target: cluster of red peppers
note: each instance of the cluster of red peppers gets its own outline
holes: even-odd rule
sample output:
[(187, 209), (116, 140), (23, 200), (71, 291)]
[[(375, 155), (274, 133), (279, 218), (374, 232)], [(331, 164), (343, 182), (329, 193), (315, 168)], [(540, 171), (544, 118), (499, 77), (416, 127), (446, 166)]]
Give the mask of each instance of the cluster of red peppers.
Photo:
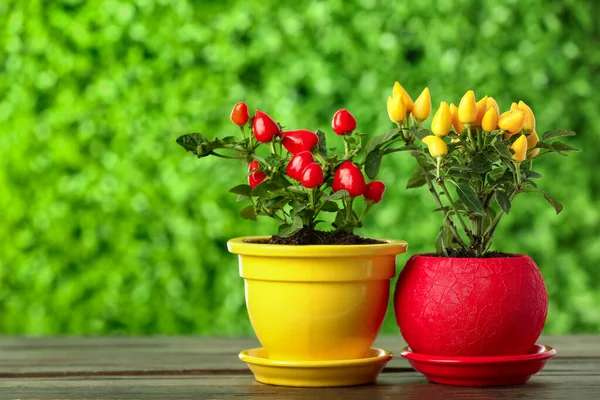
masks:
[[(315, 158), (316, 152), (312, 153), (320, 142), (316, 133), (306, 129), (284, 131), (269, 115), (261, 111), (257, 110), (251, 122), (251, 129), (254, 139), (261, 143), (271, 143), (277, 136), (281, 141), (282, 146), (290, 153), (291, 157), (285, 169), (286, 174), (291, 178), (299, 182), (307, 189), (313, 189), (319, 187), (325, 183), (325, 174), (323, 168)], [(333, 193), (344, 190), (352, 197), (364, 196), (368, 200), (377, 203), (382, 200), (385, 190), (385, 184), (377, 180), (367, 183), (360, 168), (351, 161), (344, 161), (336, 168), (331, 186)], [(350, 135), (356, 130), (356, 121), (353, 115), (345, 109), (341, 109), (334, 114), (332, 121), (332, 129), (338, 136)], [(248, 172), (248, 183), (253, 189), (267, 179), (267, 175), (261, 168), (258, 161), (254, 160), (249, 163)], [(250, 119), (247, 105), (243, 102), (239, 102), (233, 108), (231, 115), (231, 121), (243, 129)], [(325, 162), (321, 156), (321, 162)]]

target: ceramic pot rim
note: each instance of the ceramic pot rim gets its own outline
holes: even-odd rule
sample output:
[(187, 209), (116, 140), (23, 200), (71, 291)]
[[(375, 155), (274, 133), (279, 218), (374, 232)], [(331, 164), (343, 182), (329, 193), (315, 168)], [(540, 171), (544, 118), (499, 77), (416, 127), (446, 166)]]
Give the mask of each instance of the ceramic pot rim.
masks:
[(526, 254), (504, 253), (510, 255), (506, 257), (445, 257), (434, 255), (431, 253), (422, 253), (420, 254), (414, 254), (411, 258), (433, 259), (444, 260), (444, 259), (449, 260), (462, 260), (471, 262), (475, 261), (488, 260), (488, 261), (495, 260), (517, 260), (523, 258), (531, 258)]
[(397, 255), (405, 252), (408, 245), (406, 241), (401, 240), (377, 239), (385, 243), (377, 244), (351, 245), (280, 245), (256, 243), (248, 243), (247, 240), (264, 240), (269, 239), (269, 236), (249, 236), (245, 237), (240, 237), (229, 240), (227, 244), (228, 250), (232, 253), (240, 255), (269, 257), (316, 258), (346, 257), (367, 256), (374, 256)]

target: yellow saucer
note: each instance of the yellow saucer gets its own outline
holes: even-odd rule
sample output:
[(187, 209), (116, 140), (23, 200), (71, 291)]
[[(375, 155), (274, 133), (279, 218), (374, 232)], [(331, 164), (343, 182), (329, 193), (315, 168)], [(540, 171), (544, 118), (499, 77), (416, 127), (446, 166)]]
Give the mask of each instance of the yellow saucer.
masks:
[(392, 359), (392, 354), (386, 350), (374, 348), (370, 349), (365, 358), (345, 360), (317, 361), (286, 361), (272, 360), (266, 357), (266, 351), (261, 347), (240, 352), (239, 357), (243, 362), (247, 363), (255, 378), (259, 382), (272, 385), (298, 387), (334, 387), (359, 385), (373, 383), (388, 361)]

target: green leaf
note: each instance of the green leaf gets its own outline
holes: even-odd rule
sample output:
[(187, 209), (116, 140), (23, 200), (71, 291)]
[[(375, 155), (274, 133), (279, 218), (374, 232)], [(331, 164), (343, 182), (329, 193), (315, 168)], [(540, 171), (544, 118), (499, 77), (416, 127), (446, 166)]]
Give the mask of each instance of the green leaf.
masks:
[(398, 129), (394, 129), (382, 134), (374, 137), (368, 141), (365, 147), (365, 150), (367, 154), (378, 148), (382, 145), (392, 140), (399, 136), (401, 131)]
[(320, 130), (317, 130), (316, 132), (318, 139), (318, 151), (320, 155), (324, 158), (327, 158), (327, 148), (326, 137), (324, 133)]
[(276, 174), (271, 178), (271, 182), (276, 185), (280, 188), (284, 188), (288, 187), (292, 184), (291, 183), (284, 175), (280, 174)]
[(560, 130), (548, 131), (543, 134), (542, 136), (542, 140), (545, 141), (560, 137), (570, 136), (574, 136), (577, 134), (573, 131), (562, 129)]
[(237, 195), (236, 200), (236, 202), (240, 202), (248, 200), (250, 200), (250, 197), (245, 195)]
[(528, 179), (525, 179), (521, 182), (526, 186), (528, 185), (536, 188), (539, 186), (533, 181)]
[(343, 140), (350, 144), (354, 144), (356, 143), (356, 139), (354, 137), (346, 135), (344, 135), (343, 138)]
[(339, 209), (338, 204), (332, 201), (326, 201), (323, 205), (321, 209), (322, 211), (327, 212), (337, 212)]
[(283, 224), (279, 226), (278, 231), (278, 236), (285, 237), (289, 237), (293, 235), (299, 231), (303, 228), (303, 223), (302, 219), (298, 216), (296, 216), (291, 224)]
[(323, 199), (326, 200), (341, 200), (350, 198), (349, 192), (345, 190), (341, 190), (329, 195), (323, 196)]
[(527, 178), (540, 178), (544, 177), (539, 173), (531, 170), (525, 170), (523, 173), (523, 175)]
[(177, 144), (181, 146), (187, 151), (191, 152), (196, 155), (198, 155), (197, 148), (203, 143), (209, 142), (204, 135), (199, 133), (192, 133), (190, 134), (182, 135), (176, 139)]
[(551, 145), (554, 150), (560, 153), (563, 152), (580, 152), (580, 150), (576, 148), (570, 146), (564, 143), (560, 142), (553, 142)]
[(407, 189), (420, 187), (426, 184), (426, 180), (421, 169), (421, 168), (418, 167), (414, 169), (409, 178), (406, 187)]
[(365, 172), (369, 179), (373, 180), (377, 175), (379, 171), (382, 161), (383, 151), (379, 150), (374, 150), (367, 154), (365, 162)]
[(293, 199), (291, 206), (291, 216), (295, 218), (298, 214), (305, 210), (308, 206), (307, 202), (302, 202), (297, 199)]
[(275, 169), (276, 169), (280, 166), (281, 162), (281, 161), (280, 157), (272, 154), (266, 157), (265, 158), (265, 163), (269, 166)]
[(491, 179), (496, 180), (503, 176), (505, 172), (505, 169), (503, 168), (495, 168), (491, 170), (488, 175)]
[(498, 215), (493, 207), (489, 207), (486, 214), (483, 218), (483, 231), (485, 232), (490, 226), (496, 217)]
[(240, 212), (240, 216), (244, 219), (256, 221), (256, 214), (255, 209), (253, 205), (251, 205), (244, 207)]
[(260, 197), (263, 199), (273, 199), (277, 197), (281, 197), (286, 196), (287, 193), (286, 193), (285, 189), (279, 189), (275, 190), (264, 190), (260, 193)]
[(271, 192), (276, 191), (281, 189), (281, 187), (275, 183), (270, 181), (264, 181), (261, 183), (253, 189), (252, 190), (251, 194), (252, 196), (263, 197), (269, 192)]
[(449, 224), (444, 223), (441, 228), (436, 240), (436, 249), (439, 254), (448, 255), (447, 249), (452, 248), (453, 235), (451, 230), (448, 225)]
[(458, 184), (457, 187), (457, 194), (458, 196), (469, 210), (474, 213), (482, 216), (484, 212), (482, 204), (476, 193), (470, 186), (462, 184)]
[(492, 164), (485, 154), (479, 153), (474, 156), (469, 165), (469, 168), (473, 174), (483, 174), (487, 172), (491, 169)]
[(239, 141), (238, 137), (234, 136), (228, 136), (221, 139), (219, 140), (224, 144), (234, 144), (238, 142)]
[(305, 190), (304, 186), (298, 185), (294, 185), (292, 186), (288, 186), (287, 189), (288, 191), (299, 194), (306, 194), (306, 188)]
[(507, 214), (509, 214), (511, 207), (511, 203), (509, 198), (507, 194), (503, 191), (497, 190), (495, 193), (495, 197), (498, 204), (503, 211)]
[(411, 131), (415, 137), (422, 141), (424, 137), (431, 135), (431, 132), (425, 129), (421, 129), (416, 127), (417, 126), (412, 126), (411, 129)]
[(556, 214), (559, 214), (563, 209), (563, 205), (547, 193), (543, 191), (540, 191), (543, 195), (546, 200), (554, 207)]
[(336, 215), (336, 217), (333, 223), (333, 226), (338, 227), (340, 227), (344, 222), (346, 213), (344, 209), (340, 209)]
[(499, 141), (493, 144), (493, 146), (500, 156), (501, 157), (505, 159), (511, 160), (512, 158), (512, 154), (508, 147), (503, 143)]
[(252, 187), (246, 184), (241, 184), (236, 186), (229, 190), (230, 193), (232, 193), (249, 197), (252, 191)]

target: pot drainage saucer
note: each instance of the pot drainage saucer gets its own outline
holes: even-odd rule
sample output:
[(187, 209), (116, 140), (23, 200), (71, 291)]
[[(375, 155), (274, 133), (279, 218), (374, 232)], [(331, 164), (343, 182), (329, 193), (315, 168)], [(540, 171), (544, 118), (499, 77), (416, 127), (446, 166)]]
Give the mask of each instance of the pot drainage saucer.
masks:
[(285, 361), (268, 359), (264, 347), (241, 351), (238, 357), (248, 365), (258, 382), (274, 385), (298, 387), (335, 387), (359, 385), (373, 383), (388, 361), (392, 359), (392, 354), (386, 350), (374, 348), (370, 349), (365, 358), (345, 360), (307, 361)]
[(401, 355), (408, 360), (413, 368), (424, 375), (431, 382), (450, 385), (465, 386), (501, 386), (522, 384), (528, 381), (531, 376), (542, 370), (548, 359), (556, 355), (556, 350), (549, 346), (536, 344), (528, 354), (507, 356), (457, 357), (435, 356), (416, 353), (412, 352), (409, 347), (404, 348)]

